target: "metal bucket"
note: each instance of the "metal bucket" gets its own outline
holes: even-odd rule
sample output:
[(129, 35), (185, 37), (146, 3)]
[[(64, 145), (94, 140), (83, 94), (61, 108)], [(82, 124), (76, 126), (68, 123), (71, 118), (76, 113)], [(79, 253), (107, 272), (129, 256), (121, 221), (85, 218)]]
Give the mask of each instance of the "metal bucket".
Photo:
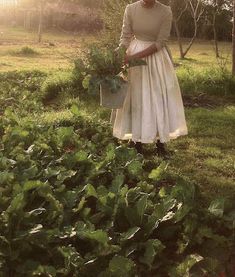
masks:
[(101, 84), (100, 87), (100, 105), (107, 108), (113, 109), (117, 109), (122, 108), (127, 94), (128, 84), (128, 82), (123, 82), (121, 85), (120, 90), (119, 88), (116, 92), (112, 92), (107, 84)]

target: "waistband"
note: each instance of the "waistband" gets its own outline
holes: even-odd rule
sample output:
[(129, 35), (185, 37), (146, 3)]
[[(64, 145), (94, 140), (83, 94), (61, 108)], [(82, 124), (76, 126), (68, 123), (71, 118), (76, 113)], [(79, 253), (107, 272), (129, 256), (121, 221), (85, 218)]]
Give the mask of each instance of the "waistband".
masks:
[(152, 43), (156, 41), (158, 39), (146, 39), (136, 36), (135, 35), (134, 40), (136, 40), (144, 42), (152, 42)]

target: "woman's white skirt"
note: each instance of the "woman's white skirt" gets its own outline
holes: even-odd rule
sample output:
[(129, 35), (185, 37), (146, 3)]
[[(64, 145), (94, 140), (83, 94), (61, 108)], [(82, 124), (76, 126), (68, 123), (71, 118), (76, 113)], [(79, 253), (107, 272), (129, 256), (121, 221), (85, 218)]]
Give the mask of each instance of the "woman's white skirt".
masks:
[[(169, 53), (164, 46), (162, 49), (144, 59), (148, 65), (135, 66), (128, 69), (128, 81), (129, 79), (128, 92), (123, 107), (119, 109), (112, 110), (110, 121), (113, 123), (113, 136), (123, 140), (131, 140), (135, 142), (150, 143), (155, 143), (158, 139), (163, 143), (188, 133), (180, 88), (174, 67)], [(153, 42), (134, 39), (131, 43), (127, 50), (127, 54), (131, 55), (143, 50), (151, 45)]]

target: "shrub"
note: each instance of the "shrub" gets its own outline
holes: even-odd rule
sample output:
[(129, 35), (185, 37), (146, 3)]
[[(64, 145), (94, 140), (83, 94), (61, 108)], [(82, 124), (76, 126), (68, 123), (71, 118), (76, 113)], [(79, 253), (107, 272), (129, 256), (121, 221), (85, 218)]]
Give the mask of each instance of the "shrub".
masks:
[(20, 52), (21, 54), (26, 55), (36, 55), (39, 53), (37, 51), (27, 46), (26, 46), (22, 48)]
[(21, 50), (16, 51), (12, 51), (10, 52), (14, 55), (26, 56), (30, 56), (28, 57), (32, 56), (39, 55), (39, 52), (38, 52), (32, 48), (28, 46), (25, 46), (20, 49)]
[(122, 0), (118, 1), (110, 0), (106, 0), (103, 5), (104, 5), (102, 14), (101, 15), (104, 22), (105, 34), (104, 34), (107, 40), (111, 41), (115, 44), (117, 44), (121, 33), (123, 17), (125, 8), (127, 4), (128, 4), (134, 1), (130, 0)]
[(178, 70), (177, 75), (179, 79), (180, 85), (184, 93), (187, 94), (194, 93), (192, 94), (202, 93), (215, 94), (223, 96), (224, 95), (233, 94), (235, 90), (235, 77), (227, 70), (222, 71), (219, 67), (213, 68), (207, 68), (199, 71), (187, 66), (185, 66)]
[(42, 85), (41, 92), (42, 90), (42, 98), (43, 102), (47, 102), (52, 100), (58, 97), (60, 93), (66, 91), (72, 87), (72, 78), (70, 73), (63, 73), (61, 72), (54, 75), (49, 76), (44, 82)]
[(77, 57), (74, 61), (74, 68), (73, 68), (71, 80), (72, 80), (74, 94), (77, 95), (81, 92), (85, 91), (84, 90), (84, 88), (82, 84), (85, 77), (87, 73), (86, 65), (85, 64), (83, 60), (84, 59), (78, 58)]

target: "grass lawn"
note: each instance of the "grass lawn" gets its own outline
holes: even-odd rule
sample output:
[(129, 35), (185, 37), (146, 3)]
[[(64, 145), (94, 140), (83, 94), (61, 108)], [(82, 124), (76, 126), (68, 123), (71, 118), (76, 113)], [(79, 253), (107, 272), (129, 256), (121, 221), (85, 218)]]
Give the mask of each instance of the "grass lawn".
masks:
[[(0, 25), (0, 71), (14, 70), (31, 69), (35, 68), (43, 70), (54, 70), (58, 69), (71, 68), (73, 57), (81, 51), (81, 46), (84, 42), (94, 41), (97, 37), (94, 35), (89, 35), (82, 33), (69, 33), (47, 32), (43, 35), (43, 42), (40, 44), (37, 43), (37, 33), (31, 31), (26, 32), (23, 28), (11, 28)], [(169, 42), (169, 46), (176, 64), (198, 70), (208, 67), (222, 65), (226, 62), (226, 67), (231, 68), (231, 62), (232, 44), (228, 42), (219, 42), (219, 47), (221, 55), (221, 59), (216, 59), (215, 57), (213, 41), (209, 41), (197, 40), (189, 52), (185, 60), (181, 60), (179, 57), (179, 51), (177, 41), (172, 38)], [(35, 50), (39, 54), (29, 56), (19, 55), (20, 50), (26, 46), (27, 46)], [(186, 48), (188, 40), (184, 39), (184, 44)]]
[[(79, 52), (84, 41), (91, 41), (95, 38), (93, 35), (81, 34), (70, 34), (64, 33), (46, 32), (43, 36), (43, 41), (41, 44), (37, 43), (37, 35), (33, 32), (26, 32), (21, 28), (8, 28), (4, 26), (0, 26), (0, 31), (2, 34), (0, 37), (0, 71), (2, 72), (12, 70), (25, 70), (38, 69), (46, 71), (61, 70), (59, 69), (71, 68), (73, 59)], [(20, 53), (23, 47), (29, 47), (37, 52), (37, 55), (24, 55)]]
[[(189, 135), (170, 142), (167, 147), (174, 153), (168, 161), (168, 167), (172, 174), (179, 174), (186, 179), (199, 184), (205, 197), (210, 199), (217, 195), (226, 196), (235, 196), (235, 94), (231, 96), (225, 96), (222, 91), (220, 96), (213, 96), (200, 100), (189, 94), (184, 95), (186, 106), (186, 113), (189, 130)], [(52, 72), (60, 70), (66, 70), (72, 68), (72, 60), (82, 47), (84, 40), (94, 40), (95, 36), (46, 33), (42, 45), (35, 42), (35, 34), (31, 33), (26, 33), (21, 29), (11, 29), (0, 26), (0, 30), (4, 33), (1, 38), (0, 53), (0, 71), (4, 72), (14, 70), (24, 70), (39, 69), (43, 71)], [(188, 58), (182, 61), (178, 57), (178, 49), (176, 41), (171, 41), (169, 45), (175, 60), (179, 65), (176, 70), (181, 70), (182, 66), (193, 68), (197, 70), (201, 70), (224, 63), (228, 59), (226, 67), (231, 68), (231, 43), (224, 42), (220, 42), (219, 46), (222, 51), (223, 59), (216, 60), (213, 50), (213, 43), (206, 41), (197, 41), (193, 46), (188, 55)], [(100, 107), (97, 101), (85, 99), (70, 99), (66, 96), (57, 101), (57, 105), (48, 106), (42, 114), (35, 116), (40, 123), (48, 124), (66, 119), (69, 120), (72, 115), (67, 108), (72, 101), (78, 103), (82, 117), (90, 117), (96, 120), (109, 120), (110, 111), (104, 109)], [(27, 46), (35, 50), (38, 53), (34, 55), (22, 55), (20, 52), (23, 46)], [(147, 145), (148, 152), (147, 159), (160, 159), (150, 154), (153, 147), (152, 145)], [(49, 45), (50, 41), (54, 46)], [(207, 102), (209, 98), (211, 102)]]

